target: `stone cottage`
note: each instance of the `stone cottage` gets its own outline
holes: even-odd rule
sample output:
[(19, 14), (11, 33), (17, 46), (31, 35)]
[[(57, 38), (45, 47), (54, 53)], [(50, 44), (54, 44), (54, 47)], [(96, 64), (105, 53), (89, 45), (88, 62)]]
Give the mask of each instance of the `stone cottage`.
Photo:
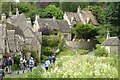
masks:
[[(37, 49), (39, 60), (40, 58), (41, 44), (39, 40), (38, 41), (38, 36), (36, 36), (36, 35), (32, 30), (32, 26), (30, 18), (26, 18), (24, 14), (22, 13), (23, 14), (19, 14), (19, 11), (16, 7), (16, 15), (14, 15), (10, 12), (9, 16), (10, 17), (6, 18), (6, 15), (3, 13), (1, 17), (3, 24), (2, 22), (2, 26), (4, 23), (5, 27), (4, 25), (1, 29), (0, 27), (1, 31), (3, 29), (5, 29), (2, 34), (0, 34), (1, 36), (5, 35), (3, 39), (1, 40), (5, 41), (4, 46), (8, 45), (7, 49), (8, 51), (8, 53), (12, 53), (12, 55), (19, 54), (19, 55), (21, 54), (21, 50), (23, 46), (25, 46), (29, 47), (30, 51), (32, 49), (30, 48), (35, 48), (36, 51)], [(5, 47), (2, 47), (2, 50), (0, 51), (5, 52)], [(34, 43), (33, 45), (33, 41), (37, 41)], [(41, 35), (42, 34), (39, 34), (39, 38)], [(38, 46), (36, 47), (33, 46)]]
[(106, 40), (102, 42), (102, 44), (106, 49), (108, 52), (109, 53), (113, 53), (118, 54), (119, 52), (118, 53), (119, 46), (118, 41), (119, 43), (119, 38), (117, 37), (110, 37), (109, 33), (108, 31), (107, 38)]
[(62, 33), (65, 40), (71, 40), (71, 30), (66, 20), (56, 20), (56, 18), (55, 17), (46, 19), (39, 18), (39, 17), (37, 14), (35, 20), (33, 27), (33, 31), (36, 32), (40, 31), (45, 28), (51, 31), (55, 30), (57, 32), (61, 32)]
[(74, 24), (79, 23), (83, 23), (84, 24), (88, 23), (89, 24), (98, 25), (97, 20), (96, 21), (94, 14), (93, 16), (92, 12), (87, 10), (88, 11), (81, 10), (80, 6), (78, 6), (77, 11), (78, 12), (65, 12), (63, 17), (65, 21), (66, 20), (67, 21), (70, 27), (71, 28)]

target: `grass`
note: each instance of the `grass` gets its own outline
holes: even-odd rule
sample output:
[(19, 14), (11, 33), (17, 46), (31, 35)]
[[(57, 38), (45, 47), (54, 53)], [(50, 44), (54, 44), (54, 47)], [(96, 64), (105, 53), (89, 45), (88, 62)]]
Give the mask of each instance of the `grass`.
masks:
[(117, 68), (118, 64), (117, 57), (114, 55), (106, 57), (99, 57), (93, 56), (81, 55), (80, 56), (79, 51), (82, 52), (80, 51), (82, 50), (78, 50), (78, 54), (75, 54), (72, 49), (65, 48), (64, 51), (63, 51), (57, 56), (57, 60), (55, 64), (51, 66), (50, 67), (48, 71), (44, 71), (41, 67), (39, 67), (35, 70), (32, 72), (25, 74), (9, 76), (7, 77), (6, 75), (6, 78), (118, 78), (118, 73)]

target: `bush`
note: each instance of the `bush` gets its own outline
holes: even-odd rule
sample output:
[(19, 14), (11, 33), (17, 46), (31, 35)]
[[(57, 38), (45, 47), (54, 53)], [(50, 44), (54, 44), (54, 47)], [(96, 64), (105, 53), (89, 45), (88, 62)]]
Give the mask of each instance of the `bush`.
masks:
[(78, 54), (83, 55), (85, 55), (90, 51), (86, 50), (80, 50), (79, 49)]
[(46, 47), (45, 46), (53, 47), (57, 47), (59, 45), (60, 39), (59, 37), (53, 35), (49, 36), (44, 35), (42, 38), (42, 46)]
[(20, 56), (18, 54), (15, 58), (14, 56), (14, 65), (15, 63), (18, 67), (20, 63)]
[(46, 56), (42, 54), (41, 57), (41, 63), (45, 63), (43, 62), (48, 59), (48, 56)]
[(52, 51), (51, 47), (46, 47), (42, 50), (42, 54), (43, 54), (47, 56), (52, 56), (53, 54), (53, 49)]
[(20, 66), (16, 65), (18, 64), (13, 64), (11, 69), (14, 71), (16, 70), (20, 70)]
[(103, 57), (104, 56), (105, 58), (108, 54), (107, 50), (102, 46), (101, 47), (98, 43), (96, 46), (97, 49), (94, 51), (94, 55), (96, 56)]

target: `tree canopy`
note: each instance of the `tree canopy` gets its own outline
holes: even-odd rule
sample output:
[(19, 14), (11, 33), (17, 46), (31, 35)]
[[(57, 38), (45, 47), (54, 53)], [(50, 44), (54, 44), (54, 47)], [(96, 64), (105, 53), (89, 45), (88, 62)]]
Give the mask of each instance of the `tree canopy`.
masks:
[(96, 36), (97, 35), (97, 31), (96, 27), (90, 24), (77, 24), (72, 27), (74, 27), (73, 30), (74, 31), (77, 38), (90, 39)]

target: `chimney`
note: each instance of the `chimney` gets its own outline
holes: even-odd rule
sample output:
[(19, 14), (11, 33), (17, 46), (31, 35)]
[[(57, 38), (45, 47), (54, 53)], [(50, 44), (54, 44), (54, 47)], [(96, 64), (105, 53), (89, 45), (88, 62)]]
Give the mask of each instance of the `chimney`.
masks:
[(80, 5), (79, 7), (78, 5), (77, 12), (78, 13), (82, 12), (81, 11)]
[(12, 16), (12, 12), (10, 10), (9, 14), (10, 18)]
[(39, 15), (36, 14), (36, 20), (39, 19)]
[(31, 27), (31, 19), (29, 18), (27, 18), (27, 21), (28, 27)]
[(87, 23), (86, 21), (87, 25), (90, 21), (90, 18), (87, 18)]
[(56, 18), (54, 15), (53, 17), (54, 21)]
[(71, 22), (75, 21), (74, 20), (74, 17), (71, 17)]
[(1, 17), (1, 19), (3, 22), (6, 18), (6, 14), (4, 12)]
[(16, 15), (19, 15), (19, 11), (17, 7), (16, 10)]
[(110, 37), (110, 34), (108, 30), (107, 31), (107, 39), (111, 38)]

